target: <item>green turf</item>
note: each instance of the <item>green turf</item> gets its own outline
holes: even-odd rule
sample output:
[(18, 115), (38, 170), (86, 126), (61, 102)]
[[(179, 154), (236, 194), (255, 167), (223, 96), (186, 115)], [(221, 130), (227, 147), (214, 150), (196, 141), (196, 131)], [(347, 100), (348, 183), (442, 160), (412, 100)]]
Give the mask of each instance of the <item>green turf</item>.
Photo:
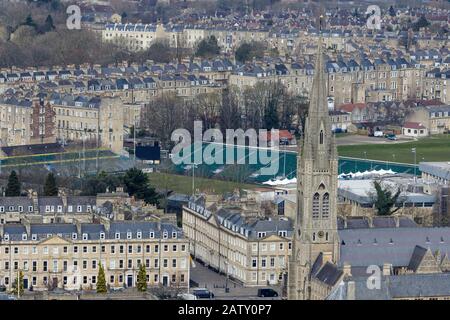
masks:
[[(150, 173), (149, 176), (150, 184), (156, 188), (163, 189), (167, 188), (178, 193), (188, 194), (192, 194), (192, 177), (180, 175), (161, 173)], [(220, 180), (203, 178), (195, 177), (195, 188), (201, 191), (208, 191), (220, 194), (233, 191), (236, 189), (253, 188), (258, 185), (239, 183), (237, 182)]]
[(343, 156), (359, 158), (364, 158), (385, 161), (393, 161), (403, 163), (414, 163), (414, 155), (411, 150), (411, 148), (416, 148), (417, 152), (416, 158), (418, 163), (422, 161), (450, 161), (450, 135), (437, 135), (424, 138), (415, 141), (400, 143), (374, 144), (339, 146), (338, 148), (339, 156)]

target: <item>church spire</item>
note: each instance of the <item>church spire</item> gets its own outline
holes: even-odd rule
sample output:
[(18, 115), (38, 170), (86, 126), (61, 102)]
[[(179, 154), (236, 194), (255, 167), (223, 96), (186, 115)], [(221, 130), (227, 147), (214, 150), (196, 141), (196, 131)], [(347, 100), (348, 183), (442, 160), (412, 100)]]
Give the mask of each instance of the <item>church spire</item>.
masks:
[(315, 66), (314, 75), (310, 97), (310, 101), (307, 119), (305, 122), (302, 156), (306, 159), (314, 159), (318, 160), (317, 164), (320, 169), (325, 169), (327, 159), (334, 158), (337, 154), (335, 150), (331, 128), (331, 121), (328, 110), (327, 89), (327, 76), (325, 73), (325, 66), (323, 50), (323, 42), (322, 35), (319, 35), (318, 48)]
[(325, 67), (323, 53), (323, 40), (321, 34), (318, 43), (318, 48), (315, 66), (314, 73), (312, 88), (310, 96), (310, 102), (308, 116), (311, 117), (316, 117), (319, 115), (328, 114), (327, 99), (326, 78), (325, 71)]

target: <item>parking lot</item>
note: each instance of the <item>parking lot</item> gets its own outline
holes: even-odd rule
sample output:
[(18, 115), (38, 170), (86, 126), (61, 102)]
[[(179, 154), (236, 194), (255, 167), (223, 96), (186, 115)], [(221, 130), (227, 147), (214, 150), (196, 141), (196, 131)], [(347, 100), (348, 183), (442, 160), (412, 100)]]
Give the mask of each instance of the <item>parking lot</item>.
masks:
[[(190, 276), (193, 281), (197, 283), (199, 287), (207, 289), (214, 293), (215, 299), (220, 299), (233, 300), (237, 299), (254, 300), (263, 300), (280, 299), (281, 293), (281, 286), (267, 286), (277, 291), (280, 297), (268, 298), (263, 298), (257, 297), (257, 292), (259, 287), (245, 287), (229, 278), (228, 283), (229, 293), (225, 292), (226, 280), (226, 276), (220, 274), (197, 262), (196, 261), (195, 267), (191, 267)], [(196, 289), (193, 286), (192, 289)]]

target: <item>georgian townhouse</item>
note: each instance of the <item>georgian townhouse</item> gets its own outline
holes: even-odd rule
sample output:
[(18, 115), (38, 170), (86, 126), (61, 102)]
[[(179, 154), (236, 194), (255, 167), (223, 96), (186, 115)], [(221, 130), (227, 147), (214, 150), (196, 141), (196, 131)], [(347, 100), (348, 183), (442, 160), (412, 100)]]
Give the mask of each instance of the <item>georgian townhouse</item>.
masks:
[(3, 146), (10, 146), (30, 144), (32, 136), (31, 133), (31, 127), (33, 110), (31, 101), (27, 100), (18, 100), (14, 98), (11, 98), (0, 100), (0, 138)]
[(119, 97), (96, 97), (90, 98), (78, 96), (65, 95), (53, 98), (50, 102), (55, 113), (56, 135), (59, 140), (70, 140), (81, 141), (85, 139), (99, 142), (99, 146), (107, 148), (116, 153), (120, 152), (123, 147), (123, 116), (122, 102)]
[(123, 78), (118, 78), (120, 79), (116, 79), (116, 88), (119, 90), (128, 90), (130, 87), (128, 80)]
[(44, 81), (46, 78), (45, 73), (41, 71), (35, 71), (34, 73), (33, 71), (33, 76), (34, 80), (39, 81)]
[(50, 70), (46, 72), (46, 79), (50, 81), (54, 81), (56, 80), (58, 76), (58, 72), (53, 70)]
[(6, 74), (7, 81), (8, 83), (12, 83), (20, 80), (20, 76), (16, 73), (10, 73)]
[(72, 75), (72, 73), (68, 70), (60, 70), (58, 73), (59, 78), (62, 79), (69, 79)]
[(21, 81), (25, 82), (29, 82), (33, 81), (33, 78), (30, 72), (22, 72), (21, 74), (20, 72), (20, 77)]
[(107, 285), (113, 288), (136, 287), (137, 277), (140, 265), (144, 265), (147, 273), (147, 282), (150, 287), (162, 285), (168, 287), (183, 288), (188, 286), (189, 276), (189, 253), (188, 242), (179, 228), (169, 223), (121, 221), (113, 222), (103, 218), (101, 223), (81, 223), (77, 221), (72, 223), (34, 224), (25, 219), (21, 224), (9, 224), (0, 227), (0, 284), (6, 286), (8, 290), (12, 288), (19, 270), (24, 274), (24, 290), (32, 288), (39, 291), (55, 288), (63, 288), (67, 290), (91, 289), (95, 290), (98, 279), (98, 265), (103, 264)]
[(447, 132), (450, 130), (450, 106), (441, 104), (439, 105), (434, 105), (417, 107), (413, 109), (411, 113), (410, 112), (404, 121), (411, 122), (417, 122), (422, 124), (428, 130), (429, 134), (439, 134)]
[(214, 209), (205, 207), (205, 203), (191, 201), (182, 208), (183, 220), (183, 230), (185, 235), (190, 241), (190, 251), (192, 256), (218, 271), (226, 273), (232, 278), (247, 286), (258, 286), (270, 284), (276, 284), (282, 282), (287, 272), (287, 262), (291, 251), (292, 221), (285, 217), (261, 218), (246, 218), (238, 212), (224, 208)]
[(18, 223), (23, 216), (24, 215), (32, 215), (36, 213), (36, 209), (34, 201), (31, 197), (0, 197), (0, 224), (13, 223)]

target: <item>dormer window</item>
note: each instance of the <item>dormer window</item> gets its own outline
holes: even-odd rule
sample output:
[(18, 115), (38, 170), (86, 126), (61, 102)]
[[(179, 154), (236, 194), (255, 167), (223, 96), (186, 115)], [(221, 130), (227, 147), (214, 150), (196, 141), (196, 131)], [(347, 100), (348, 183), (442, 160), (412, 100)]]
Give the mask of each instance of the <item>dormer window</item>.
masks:
[(82, 237), (84, 241), (85, 240), (88, 240), (88, 234), (87, 233), (83, 233)]
[(18, 206), (18, 210), (19, 212), (23, 212), (23, 206)]
[(9, 241), (9, 234), (5, 233), (7, 234), (4, 234), (4, 241)]
[(62, 212), (62, 206), (60, 205), (58, 205), (57, 210), (58, 212)]
[(4, 211), (4, 206), (0, 206), (0, 212), (4, 212), (5, 210)]
[(115, 239), (120, 239), (120, 234), (121, 233), (117, 232), (115, 234)]
[(127, 233), (127, 239), (132, 239), (132, 234), (129, 230)]
[(176, 239), (177, 237), (177, 232), (172, 232), (172, 238)]
[(26, 241), (27, 239), (27, 235), (28, 234), (24, 233), (22, 235), (22, 241)]
[(9, 212), (14, 211), (14, 206), (9, 206), (9, 211), (11, 211)]
[(105, 239), (105, 233), (104, 232), (100, 232), (100, 239), (103, 240)]
[(29, 206), (28, 209), (29, 212), (32, 212), (33, 210), (33, 206)]
[(73, 207), (74, 206), (70, 205), (68, 207), (68, 212), (72, 212), (73, 211)]
[(154, 232), (150, 232), (150, 238), (153, 239), (154, 237)]
[(76, 240), (77, 238), (77, 233), (72, 233), (72, 240)]
[(35, 241), (37, 240), (37, 235), (36, 234), (32, 234), (32, 240)]
[(82, 206), (77, 206), (77, 212), (82, 212)]
[(142, 239), (142, 233), (143, 232), (139, 231), (137, 233), (137, 239)]
[(91, 212), (91, 207), (89, 204), (87, 207), (87, 212)]
[(47, 235), (47, 239), (48, 238), (52, 237), (52, 234), (48, 233)]
[(168, 234), (167, 231), (164, 231), (163, 234), (163, 239), (167, 239), (168, 238)]

